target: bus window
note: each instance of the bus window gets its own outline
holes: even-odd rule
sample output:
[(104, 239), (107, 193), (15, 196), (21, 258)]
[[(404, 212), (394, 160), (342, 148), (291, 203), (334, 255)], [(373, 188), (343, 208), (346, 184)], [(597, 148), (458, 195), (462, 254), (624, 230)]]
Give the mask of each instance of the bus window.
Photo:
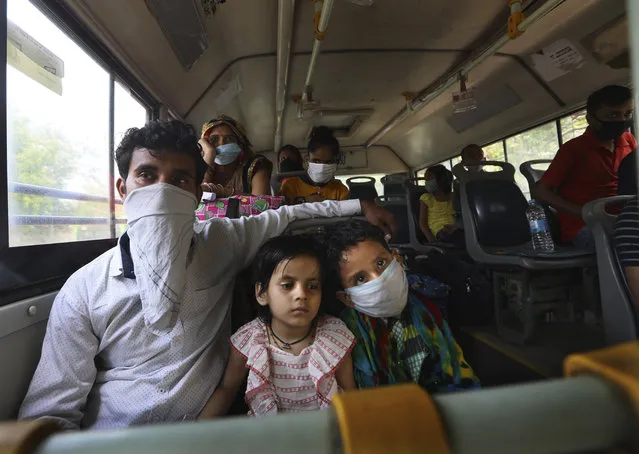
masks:
[(584, 133), (587, 127), (586, 113), (585, 109), (568, 115), (560, 119), (562, 144)]
[(558, 149), (559, 145), (556, 122), (551, 122), (526, 131), (506, 139), (506, 148), (508, 160), (516, 169), (515, 178), (516, 182), (520, 187), (526, 198), (530, 198), (530, 194), (528, 184), (526, 180), (519, 170), (519, 166), (524, 162), (535, 159), (552, 159), (555, 155)]
[[(51, 20), (27, 0), (9, 0), (7, 16), (22, 36), (31, 36), (63, 63), (63, 68), (56, 68), (56, 75), (47, 77), (44, 83), (25, 64), (37, 65), (20, 50), (20, 43), (9, 42), (9, 56), (7, 67), (7, 152), (9, 219), (9, 247), (103, 239), (115, 237), (110, 225), (109, 190), (109, 162), (111, 155), (109, 144), (109, 122), (111, 74)], [(116, 142), (127, 128), (145, 124), (148, 110), (129, 94), (124, 87), (116, 83), (114, 89)]]

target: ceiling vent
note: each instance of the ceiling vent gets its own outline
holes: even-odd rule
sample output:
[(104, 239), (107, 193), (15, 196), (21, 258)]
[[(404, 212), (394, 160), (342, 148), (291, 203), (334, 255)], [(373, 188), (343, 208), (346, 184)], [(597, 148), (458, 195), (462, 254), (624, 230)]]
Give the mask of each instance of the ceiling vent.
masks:
[(582, 43), (591, 53), (598, 63), (606, 65), (614, 69), (626, 68), (630, 68), (628, 29), (628, 21), (626, 16), (616, 19), (608, 23), (583, 39)]
[(160, 26), (165, 36), (183, 67), (189, 70), (209, 47), (209, 42), (201, 15), (195, 0), (183, 0), (179, 1), (171, 0), (146, 0), (146, 5)]
[(374, 109), (344, 110), (319, 109), (313, 111), (312, 124), (311, 128), (307, 132), (306, 138), (309, 139), (313, 128), (320, 126), (325, 126), (331, 128), (336, 138), (348, 138), (355, 134), (363, 122), (367, 120), (374, 112)]
[(479, 89), (475, 90), (475, 97), (477, 104), (476, 109), (465, 112), (454, 114), (446, 119), (447, 123), (459, 134), (515, 106), (521, 102), (520, 96), (506, 83), (492, 89), (486, 90)]

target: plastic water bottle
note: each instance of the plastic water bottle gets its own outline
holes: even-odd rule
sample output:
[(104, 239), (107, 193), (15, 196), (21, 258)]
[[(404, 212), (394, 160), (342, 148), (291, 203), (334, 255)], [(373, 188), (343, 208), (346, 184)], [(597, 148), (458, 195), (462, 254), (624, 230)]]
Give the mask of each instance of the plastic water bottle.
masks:
[(555, 247), (545, 213), (544, 208), (534, 200), (530, 200), (526, 213), (529, 224), (532, 240), (534, 250), (540, 252), (553, 252)]

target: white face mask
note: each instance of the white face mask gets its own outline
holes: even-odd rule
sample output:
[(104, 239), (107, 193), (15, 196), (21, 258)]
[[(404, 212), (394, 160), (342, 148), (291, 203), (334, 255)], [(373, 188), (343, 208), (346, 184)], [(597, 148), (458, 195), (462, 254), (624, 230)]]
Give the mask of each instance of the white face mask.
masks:
[(398, 260), (394, 259), (391, 263), (378, 278), (365, 284), (347, 289), (345, 289), (345, 293), (349, 296), (356, 310), (372, 317), (379, 318), (395, 317), (399, 316), (404, 309), (407, 303), (408, 293), (408, 282), (404, 271)]
[(331, 164), (309, 163), (307, 171), (309, 177), (313, 182), (323, 184), (328, 182), (332, 180), (336, 174), (337, 168), (337, 164)]
[(167, 332), (175, 322), (186, 284), (187, 257), (194, 233), (194, 212), (197, 206), (197, 201), (194, 195), (175, 186), (161, 183), (151, 185), (131, 191), (125, 199), (124, 204), (128, 225), (127, 234), (130, 240), (130, 251), (146, 326), (158, 334)]

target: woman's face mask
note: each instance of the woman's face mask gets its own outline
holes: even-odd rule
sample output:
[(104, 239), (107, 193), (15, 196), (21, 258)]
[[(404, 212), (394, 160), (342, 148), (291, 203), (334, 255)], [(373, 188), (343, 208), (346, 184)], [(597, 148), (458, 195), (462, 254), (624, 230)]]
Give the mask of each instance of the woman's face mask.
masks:
[(238, 157), (242, 150), (238, 143), (229, 143), (216, 147), (216, 152), (215, 163), (219, 165), (227, 165), (232, 163), (237, 160)]
[(378, 278), (361, 285), (345, 289), (345, 292), (353, 306), (356, 310), (372, 317), (379, 318), (396, 317), (400, 315), (404, 309), (407, 303), (408, 293), (408, 282), (403, 268), (396, 258), (393, 260)]
[(426, 191), (430, 193), (434, 193), (438, 190), (438, 186), (437, 181), (433, 179), (434, 180), (426, 180), (424, 184)]
[(302, 171), (303, 167), (301, 163), (294, 159), (290, 158), (286, 158), (279, 163), (279, 169), (280, 173), (286, 173), (291, 172)]
[(334, 163), (330, 164), (326, 164), (314, 163), (310, 162), (308, 165), (308, 169), (307, 172), (309, 177), (313, 182), (321, 184), (327, 183), (333, 179), (336, 173), (337, 169), (337, 164)]

